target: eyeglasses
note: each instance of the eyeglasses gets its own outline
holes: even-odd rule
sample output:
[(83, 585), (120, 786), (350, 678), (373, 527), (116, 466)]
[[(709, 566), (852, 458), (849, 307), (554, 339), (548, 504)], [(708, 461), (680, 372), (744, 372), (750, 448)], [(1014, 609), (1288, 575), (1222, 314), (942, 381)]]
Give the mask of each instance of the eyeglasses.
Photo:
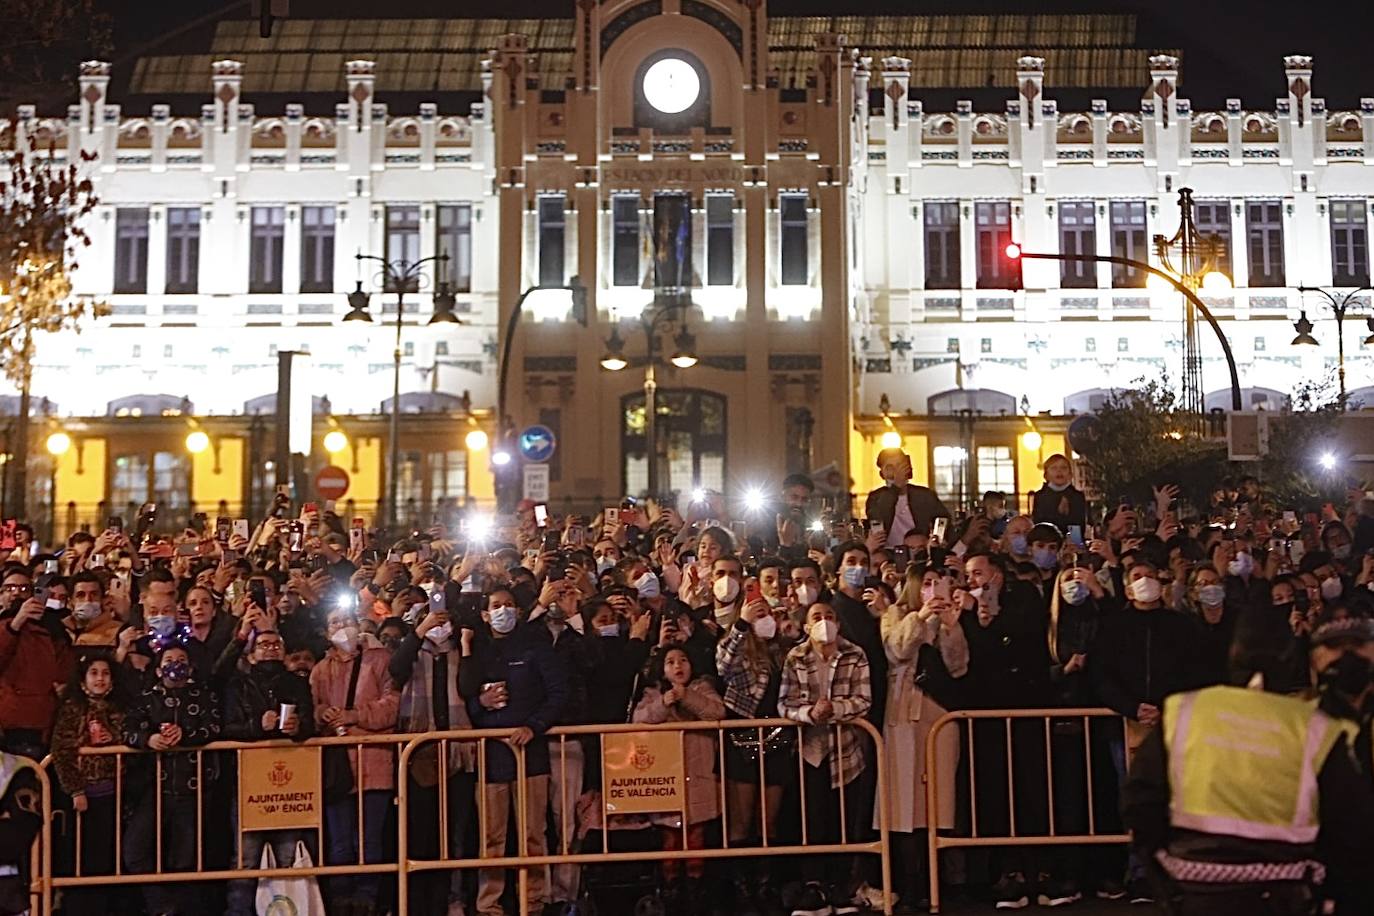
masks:
[(32, 586), (28, 584), (12, 583), (5, 583), (0, 589), (6, 592), (19, 593), (28, 593), (32, 592)]
[(255, 647), (260, 650), (279, 650), (284, 649), (284, 643), (276, 640), (268, 641), (259, 640), (255, 643)]

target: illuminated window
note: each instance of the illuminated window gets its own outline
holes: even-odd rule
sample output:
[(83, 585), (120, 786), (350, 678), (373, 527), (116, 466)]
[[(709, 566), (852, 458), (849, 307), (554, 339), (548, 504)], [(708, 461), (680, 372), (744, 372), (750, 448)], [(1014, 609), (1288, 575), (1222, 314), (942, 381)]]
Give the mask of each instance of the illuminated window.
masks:
[[(1095, 207), (1091, 201), (1066, 201), (1059, 204), (1060, 245), (1062, 253), (1068, 255), (1096, 255), (1096, 242)], [(1096, 263), (1089, 261), (1063, 261), (1061, 265), (1061, 288), (1093, 288), (1097, 286)]]
[(936, 446), (932, 451), (932, 469), (934, 489), (941, 500), (952, 505), (964, 505), (966, 501), (965, 477), (967, 468), (968, 454), (964, 448), (956, 446)]
[(1229, 201), (1200, 201), (1195, 204), (1195, 225), (1201, 235), (1210, 237), (1216, 241), (1219, 246), (1212, 269), (1232, 277), (1231, 248), (1231, 218)]
[(449, 257), (446, 277), (452, 285), (453, 291), (459, 293), (471, 293), (472, 275), (472, 204), (441, 205), (438, 209), (438, 235), (436, 247), (440, 253), (447, 253)]
[(198, 263), (200, 232), (200, 209), (195, 207), (175, 207), (167, 209), (167, 240), (166, 293), (196, 293), (198, 282)]
[[(385, 213), (386, 225), (386, 237), (385, 258), (389, 263), (398, 264), (403, 268), (418, 262), (420, 258), (420, 207), (413, 205), (388, 206)], [(404, 292), (416, 292), (418, 288), (418, 279), (412, 277), (404, 285)], [(387, 292), (399, 292), (394, 283), (387, 285)]]
[(280, 293), (282, 289), (282, 273), (284, 242), (284, 207), (253, 207), (251, 214), (250, 274), (249, 289), (250, 293)]
[(1330, 221), (1332, 254), (1333, 284), (1338, 286), (1363, 287), (1369, 285), (1370, 278), (1366, 216), (1364, 202), (1359, 200), (1337, 200), (1330, 202)]
[(959, 289), (961, 284), (959, 208), (957, 202), (947, 201), (930, 201), (924, 207), (925, 289)]
[(986, 201), (975, 203), (975, 221), (977, 252), (977, 288), (1010, 289), (1015, 285), (1015, 274), (1011, 262), (1005, 255), (1007, 245), (1011, 243), (1011, 205), (1005, 201)]
[(313, 293), (332, 292), (334, 283), (335, 239), (335, 226), (336, 212), (334, 206), (306, 206), (301, 209), (301, 240), (302, 244), (301, 261), (301, 291)]
[(148, 226), (149, 212), (147, 208), (118, 208), (116, 212), (116, 236), (114, 293), (143, 293), (147, 292)]
[(1283, 238), (1282, 207), (1279, 201), (1251, 201), (1246, 204), (1247, 222), (1247, 248), (1249, 264), (1249, 285), (1253, 287), (1280, 287), (1285, 285), (1285, 271), (1283, 261)]
[(1011, 448), (1007, 446), (978, 446), (976, 450), (977, 468), (977, 490), (982, 491), (994, 490), (1005, 493), (1016, 493), (1015, 468)]
[[(1140, 261), (1148, 261), (1149, 255), (1147, 243), (1145, 202), (1141, 201), (1113, 201), (1110, 206), (1112, 256), (1128, 258)], [(1145, 287), (1145, 274), (1127, 266), (1113, 264), (1113, 287), (1122, 288)]]

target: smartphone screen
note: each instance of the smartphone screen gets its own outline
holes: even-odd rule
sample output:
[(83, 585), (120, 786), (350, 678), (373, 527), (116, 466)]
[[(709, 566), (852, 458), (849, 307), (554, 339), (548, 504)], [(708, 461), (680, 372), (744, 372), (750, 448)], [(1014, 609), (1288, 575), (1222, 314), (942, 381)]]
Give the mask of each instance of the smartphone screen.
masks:
[(240, 536), (246, 540), (250, 535), (248, 520), (241, 518), (237, 518), (233, 520), (232, 529), (232, 534)]
[(750, 578), (746, 583), (744, 597), (744, 603), (748, 604), (763, 597), (761, 591), (761, 587), (757, 579)]
[(951, 596), (950, 579), (948, 576), (940, 575), (934, 584), (933, 595), (937, 597), (948, 600)]
[(216, 517), (215, 528), (215, 539), (221, 544), (227, 544), (232, 532), (232, 523), (230, 518), (223, 516)]
[(877, 519), (868, 519), (867, 522), (868, 531), (873, 534), (883, 534), (885, 531), (885, 527), (882, 521)]
[(930, 536), (932, 540), (942, 545), (944, 544), (948, 521), (946, 517), (938, 517), (932, 521)]
[(547, 505), (543, 503), (535, 504), (534, 511), (534, 517), (536, 526), (542, 528), (547, 527), (548, 523), (548, 512)]
[(1067, 526), (1068, 541), (1076, 547), (1084, 547), (1084, 534), (1082, 526), (1074, 525)]

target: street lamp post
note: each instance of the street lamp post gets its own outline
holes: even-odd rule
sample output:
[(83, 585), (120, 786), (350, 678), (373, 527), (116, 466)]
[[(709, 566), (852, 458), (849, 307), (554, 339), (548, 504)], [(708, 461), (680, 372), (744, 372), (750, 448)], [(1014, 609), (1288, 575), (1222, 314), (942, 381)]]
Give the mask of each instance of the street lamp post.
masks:
[[(1355, 296), (1361, 293), (1374, 291), (1369, 287), (1356, 288), (1339, 295), (1328, 290), (1317, 287), (1298, 286), (1299, 293), (1315, 292), (1323, 296), (1327, 301), (1335, 317), (1338, 348), (1338, 369), (1339, 391), (1341, 409), (1345, 410), (1347, 397), (1344, 340), (1343, 331), (1345, 318), (1348, 310), (1354, 303)], [(1317, 345), (1318, 341), (1312, 334), (1313, 327), (1303, 307), (1299, 319), (1294, 324), (1297, 335), (1292, 342), (1293, 345)], [(1374, 314), (1367, 318), (1367, 327), (1371, 332), (1364, 342), (1368, 344), (1374, 344)]]
[[(387, 511), (388, 527), (394, 527), (398, 519), (400, 384), (403, 349), (402, 342), (405, 291), (413, 285), (417, 291), (423, 278), (421, 268), (430, 263), (446, 266), (450, 256), (444, 253), (410, 262), (402, 260), (390, 261), (381, 256), (358, 253), (354, 257), (360, 264), (364, 261), (374, 261), (382, 265), (379, 271), (384, 291), (395, 291), (397, 298), (394, 357), (393, 396), (390, 415)], [(433, 313), (428, 324), (463, 324), (455, 313), (455, 297), (447, 280), (438, 283), (433, 299)], [(360, 279), (355, 290), (347, 296), (350, 309), (343, 321), (373, 322), (368, 310), (369, 294), (364, 291)]]
[[(667, 361), (677, 368), (686, 369), (697, 365), (694, 336), (686, 329), (686, 312), (691, 303), (689, 294), (682, 291), (662, 291), (639, 317), (646, 336), (645, 374), (643, 387), (645, 399), (645, 431), (648, 496), (658, 499), (659, 467), (660, 459), (657, 429), (657, 386), (656, 369), (659, 363), (660, 337), (665, 327), (676, 323), (680, 326), (673, 338), (674, 349)], [(619, 371), (631, 365), (624, 355), (624, 341), (614, 328), (607, 342), (607, 351), (601, 362), (602, 367), (610, 371)]]

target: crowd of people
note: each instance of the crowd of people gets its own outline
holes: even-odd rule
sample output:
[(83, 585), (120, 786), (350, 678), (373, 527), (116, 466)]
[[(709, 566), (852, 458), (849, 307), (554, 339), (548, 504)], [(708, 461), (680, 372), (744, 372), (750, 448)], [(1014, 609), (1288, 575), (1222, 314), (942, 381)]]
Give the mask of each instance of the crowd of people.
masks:
[[(885, 485), (868, 496), (861, 520), (819, 504), (808, 476), (786, 477), (772, 507), (732, 513), (720, 493), (696, 493), (679, 508), (626, 500), (594, 517), (553, 518), (527, 502), (509, 523), (490, 528), (477, 518), (393, 538), (308, 503), (297, 512), (281, 493), (271, 516), (248, 531), (228, 519), (206, 519), (174, 537), (156, 537), (154, 508), (42, 550), (22, 523), (0, 548), (0, 743), (6, 753), (50, 760), (62, 804), (82, 821), (64, 820), (64, 865), (86, 875), (258, 867), (264, 844), (286, 865), (299, 839), (322, 864), (382, 863), (395, 854), (397, 818), (406, 818), (411, 858), (499, 857), (519, 845), (524, 854), (602, 848), (600, 746), (595, 738), (549, 738), (553, 726), (783, 718), (795, 727), (689, 732), (683, 742), (687, 800), (677, 816), (612, 815), (616, 848), (669, 850), (860, 841), (873, 837), (886, 804), (899, 911), (915, 911), (927, 897), (926, 830), (973, 832), (988, 837), (1121, 832), (1117, 799), (1129, 756), (1158, 725), (1167, 695), (1229, 680), (1232, 637), (1243, 628), (1269, 641), (1282, 661), (1265, 672), (1273, 690), (1316, 695), (1362, 726), (1367, 771), (1370, 659), (1357, 630), (1329, 626), (1374, 610), (1374, 498), (1313, 512), (1273, 506), (1250, 477), (1191, 510), (1166, 483), (1147, 506), (1120, 502), (1093, 516), (1064, 456), (1045, 461), (1045, 484), (1018, 513), (997, 492), (954, 514), (912, 476), (909, 456), (892, 448), (878, 456)], [(713, 912), (811, 916), (882, 909), (875, 856), (665, 860), (650, 880), (672, 916)], [(233, 753), (185, 753), (212, 742), (429, 733), (474, 728), (512, 729), (509, 740), (428, 745), (399, 773), (393, 744), (325, 750), (323, 849), (312, 831), (238, 832)], [(1085, 895), (1150, 902), (1147, 865), (1118, 846), (1044, 846), (947, 854), (945, 883), (986, 894), (997, 908), (1070, 905)], [(94, 886), (67, 890), (60, 905), (68, 915), (255, 913), (255, 879), (227, 883), (151, 881), (126, 894)], [(411, 912), (498, 916), (521, 887), (500, 868), (420, 872), (408, 878)], [(1122, 717), (984, 720), (938, 732), (938, 811), (926, 810), (925, 746), (933, 724), (948, 710), (1106, 707)], [(562, 912), (586, 896), (601, 866), (530, 868), (523, 886), (531, 912)], [(377, 872), (323, 878), (330, 916), (373, 916), (394, 911), (395, 887)], [(883, 737), (888, 793), (877, 794), (876, 746), (860, 719)], [(80, 752), (121, 745), (157, 753), (120, 756)], [(395, 805), (400, 780), (409, 790), (406, 811)]]

